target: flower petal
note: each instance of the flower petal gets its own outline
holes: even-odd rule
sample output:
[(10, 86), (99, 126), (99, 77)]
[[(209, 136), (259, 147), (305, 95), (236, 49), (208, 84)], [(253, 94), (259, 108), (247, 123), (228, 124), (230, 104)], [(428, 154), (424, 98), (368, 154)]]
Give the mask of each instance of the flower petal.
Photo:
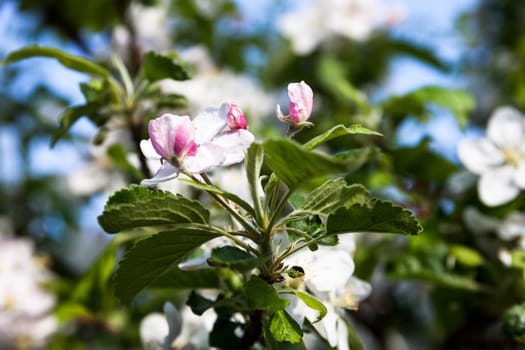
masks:
[(198, 114), (193, 121), (193, 124), (195, 128), (195, 142), (200, 145), (209, 141), (214, 137), (227, 126), (227, 116), (229, 104), (225, 103), (219, 108), (215, 107), (211, 107), (207, 108), (203, 111)]
[(525, 139), (525, 118), (519, 111), (509, 106), (497, 108), (492, 115), (488, 123), (487, 130), (487, 137), (494, 142), (497, 146), (502, 147), (516, 146), (521, 147)]
[(500, 150), (489, 140), (486, 138), (482, 138), (477, 140), (467, 139), (459, 143), (458, 148), (458, 155), (461, 161), (469, 171), (479, 175), (504, 162), (504, 157)]
[(145, 179), (141, 181), (141, 185), (146, 186), (154, 186), (161, 182), (168, 181), (177, 177), (179, 173), (179, 169), (174, 166), (168, 162), (164, 162), (162, 165), (153, 177), (149, 179)]
[(214, 138), (211, 143), (222, 149), (223, 155), (223, 159), (220, 164), (222, 166), (226, 166), (240, 162), (244, 160), (246, 152), (255, 139), (253, 134), (246, 130), (242, 129), (238, 129), (230, 132), (223, 133)]
[(525, 189), (525, 159), (522, 159), (516, 168), (515, 168), (513, 176), (514, 181), (521, 189)]
[(140, 144), (140, 148), (142, 152), (146, 158), (155, 160), (159, 160), (162, 158), (159, 154), (155, 149), (150, 139), (146, 140), (141, 140)]
[(182, 162), (183, 168), (191, 173), (201, 173), (213, 167), (221, 165), (224, 159), (224, 152), (222, 148), (215, 145), (211, 143), (206, 143), (199, 146), (195, 155), (195, 156), (186, 157)]
[(298, 83), (290, 83), (288, 86), (288, 95), (291, 102), (289, 108), (290, 119), (295, 123), (300, 123), (304, 122), (308, 120), (312, 112), (313, 108), (313, 92), (309, 85), (302, 81)]
[(519, 189), (513, 180), (513, 174), (514, 170), (512, 166), (503, 166), (483, 173), (478, 184), (478, 191), (480, 199), (486, 206), (496, 206), (501, 205), (515, 198), (519, 194)]

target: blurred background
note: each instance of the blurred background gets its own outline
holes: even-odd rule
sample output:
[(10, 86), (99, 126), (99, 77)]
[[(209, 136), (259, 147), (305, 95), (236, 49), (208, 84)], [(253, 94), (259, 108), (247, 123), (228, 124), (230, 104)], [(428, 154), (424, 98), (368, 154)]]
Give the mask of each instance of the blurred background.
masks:
[[(65, 0), (0, 0), (0, 59), (27, 45), (49, 46), (90, 59), (111, 68), (117, 55), (132, 77), (138, 72), (145, 51), (175, 51), (192, 72), (192, 80), (159, 82), (159, 92), (173, 100), (162, 105), (193, 115), (204, 107), (234, 99), (246, 113), (252, 132), (260, 138), (283, 131), (275, 120), (275, 104), (286, 105), (286, 83), (303, 80), (311, 85), (317, 98), (312, 127), (299, 136), (303, 141), (337, 123), (350, 124), (359, 123), (386, 135), (374, 145), (378, 153), (372, 162), (348, 179), (364, 184), (377, 194), (407, 206), (423, 220), (424, 237), (408, 243), (404, 238), (365, 240), (356, 247), (356, 275), (373, 283), (373, 294), (351, 318), (371, 349), (510, 349), (517, 344), (500, 330), (504, 311), (523, 300), (523, 266), (505, 270), (500, 257), (502, 243), (493, 236), (476, 237), (477, 222), (468, 227), (464, 219), (465, 209), (474, 206), (481, 212), (499, 219), (522, 207), (522, 196), (503, 208), (486, 208), (477, 198), (474, 180), (464, 173), (456, 151), (459, 140), (483, 135), (486, 121), (496, 107), (507, 104), (523, 109), (525, 102), (525, 2), (507, 0), (418, 1), (414, 0), (254, 0), (141, 0), (92, 0), (82, 3)], [(0, 348), (43, 348), (70, 349), (139, 348), (138, 323), (150, 306), (140, 304), (132, 310), (123, 308), (112, 295), (109, 280), (118, 244), (98, 226), (97, 219), (109, 194), (131, 182), (136, 184), (146, 174), (136, 163), (136, 134), (103, 115), (64, 116), (65, 107), (83, 105), (87, 97), (78, 84), (89, 83), (92, 77), (66, 68), (53, 59), (35, 58), (0, 67), (0, 313)], [(15, 284), (20, 285), (20, 328), (34, 327), (31, 337), (9, 327), (16, 298), (1, 290)], [(5, 273), (16, 256), (33, 262), (16, 274)], [(344, 143), (362, 144), (367, 141), (342, 138), (328, 144), (335, 151)], [(70, 117), (70, 129), (57, 137), (60, 122)], [(26, 307), (22, 298), (35, 301)]]

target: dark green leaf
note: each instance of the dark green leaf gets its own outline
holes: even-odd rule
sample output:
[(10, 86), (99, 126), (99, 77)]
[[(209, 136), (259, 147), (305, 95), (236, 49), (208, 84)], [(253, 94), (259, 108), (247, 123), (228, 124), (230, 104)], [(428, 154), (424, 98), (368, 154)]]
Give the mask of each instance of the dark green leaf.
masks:
[(48, 57), (57, 59), (62, 64), (66, 67), (84, 73), (106, 77), (110, 77), (110, 72), (103, 67), (89, 60), (79, 56), (75, 56), (55, 48), (45, 47), (35, 45), (33, 46), (28, 46), (16, 51), (10, 53), (2, 62), (3, 65), (15, 62), (21, 60), (34, 57)]
[(302, 338), (302, 331), (299, 326), (286, 311), (282, 310), (277, 310), (273, 315), (271, 319), (269, 328), (272, 335), (275, 340), (279, 342), (288, 342), (293, 344), (301, 342)]
[(264, 145), (265, 157), (269, 166), (275, 173), (289, 188), (293, 188), (303, 182), (313, 178), (329, 174), (341, 173), (348, 169), (348, 165), (331, 157), (305, 149), (298, 144), (288, 139), (281, 139), (277, 140), (269, 140)]
[(176, 54), (163, 54), (150, 51), (145, 54), (144, 57), (142, 69), (142, 73), (145, 78), (152, 82), (163, 79), (186, 80), (190, 78), (190, 76), (187, 70)]
[(318, 136), (305, 143), (304, 146), (307, 150), (311, 150), (328, 141), (334, 138), (347, 135), (354, 134), (369, 135), (373, 135), (382, 136), (382, 134), (364, 127), (358, 124), (347, 127), (343, 125), (338, 125)]
[(420, 223), (410, 211), (399, 206), (389, 201), (374, 199), (370, 199), (366, 204), (357, 203), (348, 207), (339, 208), (336, 212), (328, 216), (327, 223), (327, 234), (339, 234), (353, 232), (367, 232), (394, 233), (410, 235), (417, 235), (422, 229)]
[(165, 273), (150, 285), (151, 288), (168, 289), (172, 290), (175, 289), (210, 289), (214, 288), (219, 289), (221, 285), (218, 269), (211, 268), (192, 270), (182, 270), (177, 268), (173, 268)]
[(120, 190), (111, 196), (105, 206), (103, 214), (98, 217), (99, 223), (106, 232), (111, 233), (119, 232), (123, 230), (141, 227), (164, 225), (171, 225), (185, 223), (193, 223), (208, 224), (210, 216), (209, 211), (203, 207), (201, 203), (195, 200), (191, 200), (180, 195), (175, 195), (169, 192), (152, 189), (136, 185), (131, 185), (130, 187)]
[(85, 104), (87, 105), (82, 105), (70, 107), (66, 108), (64, 112), (59, 116), (60, 124), (58, 130), (56, 130), (51, 139), (51, 146), (53, 147), (59, 139), (63, 137), (74, 123), (83, 116), (87, 116), (91, 114), (96, 113), (99, 107), (97, 104)]
[(274, 287), (255, 275), (253, 275), (248, 282), (246, 286), (246, 296), (248, 304), (252, 309), (258, 310), (275, 311), (284, 309), (289, 304), (290, 300), (281, 299)]
[(248, 271), (256, 267), (260, 266), (271, 258), (270, 256), (266, 257), (256, 257), (245, 251), (233, 246), (223, 246), (212, 250), (211, 256), (208, 260), (208, 263), (212, 266), (228, 267), (237, 270), (244, 271)]
[(199, 294), (194, 291), (192, 291), (189, 296), (186, 304), (191, 308), (192, 312), (196, 314), (197, 315), (202, 315), (203, 313), (214, 305), (214, 301), (208, 299)]
[(141, 291), (166, 272), (171, 270), (194, 250), (204, 243), (218, 236), (218, 234), (206, 226), (189, 225), (177, 227), (173, 230), (161, 232), (150, 237), (137, 242), (125, 255), (120, 262), (114, 279), (115, 285), (115, 292), (118, 298), (124, 303), (130, 303), (133, 298)]
[(505, 334), (512, 338), (516, 341), (522, 344), (525, 344), (525, 304), (519, 304), (513, 306), (506, 310), (503, 316), (502, 323), (502, 329)]

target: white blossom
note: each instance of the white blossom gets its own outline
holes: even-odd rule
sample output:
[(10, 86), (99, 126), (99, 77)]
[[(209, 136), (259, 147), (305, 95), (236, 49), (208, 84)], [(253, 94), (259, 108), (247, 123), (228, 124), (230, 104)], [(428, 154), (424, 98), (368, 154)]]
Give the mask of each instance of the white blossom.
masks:
[(488, 206), (497, 206), (508, 202), (516, 197), (525, 186), (525, 117), (513, 107), (500, 107), (493, 114), (488, 123), (486, 137), (473, 140), (469, 139), (461, 142), (458, 147), (458, 153), (459, 157), (467, 169), (473, 173), (479, 175), (478, 190), (480, 200)]

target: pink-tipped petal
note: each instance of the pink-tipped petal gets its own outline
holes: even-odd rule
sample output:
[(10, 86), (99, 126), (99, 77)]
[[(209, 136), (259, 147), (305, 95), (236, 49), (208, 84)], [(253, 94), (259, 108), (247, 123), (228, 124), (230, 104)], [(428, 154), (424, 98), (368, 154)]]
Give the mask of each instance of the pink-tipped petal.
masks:
[(154, 149), (162, 158), (169, 159), (176, 157), (178, 158), (184, 155), (188, 147), (190, 147), (194, 137), (194, 132), (191, 121), (188, 116), (181, 116), (169, 114), (165, 114), (149, 122), (148, 130), (151, 142)]
[(240, 107), (235, 103), (230, 103), (227, 115), (227, 119), (228, 125), (231, 130), (243, 129), (247, 129), (247, 121)]
[(290, 99), (289, 112), (290, 116), (290, 120), (294, 123), (301, 123), (307, 121), (310, 117), (312, 113), (313, 109), (313, 92), (309, 85), (302, 81), (298, 83), (290, 83), (288, 86), (288, 95)]

